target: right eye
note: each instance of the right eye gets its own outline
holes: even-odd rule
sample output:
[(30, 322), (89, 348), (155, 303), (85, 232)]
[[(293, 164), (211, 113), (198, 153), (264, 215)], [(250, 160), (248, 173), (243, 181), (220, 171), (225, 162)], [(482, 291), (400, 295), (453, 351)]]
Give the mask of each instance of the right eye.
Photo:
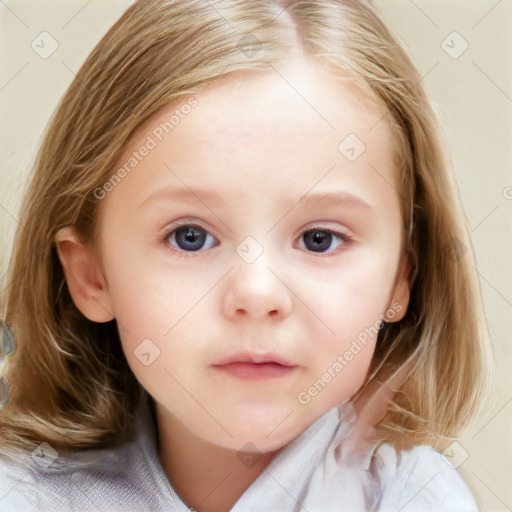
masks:
[(182, 225), (166, 235), (165, 240), (174, 248), (181, 251), (192, 252), (210, 248), (217, 244), (213, 236), (201, 228), (193, 225)]

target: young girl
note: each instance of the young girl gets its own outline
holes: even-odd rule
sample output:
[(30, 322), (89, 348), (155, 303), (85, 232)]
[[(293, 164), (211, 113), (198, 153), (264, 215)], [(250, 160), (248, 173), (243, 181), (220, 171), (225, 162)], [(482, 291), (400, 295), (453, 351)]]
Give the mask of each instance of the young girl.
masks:
[(476, 411), (486, 382), (487, 348), (480, 297), (463, 216), (433, 111), (414, 65), (369, 4), (361, 0), (273, 1), (140, 0), (131, 6), (92, 52), (66, 93), (46, 133), (24, 204), (2, 310), (3, 409), (0, 413), (0, 510), (152, 510), (199, 511), (476, 510), (475, 501), (457, 472), (440, 453)]

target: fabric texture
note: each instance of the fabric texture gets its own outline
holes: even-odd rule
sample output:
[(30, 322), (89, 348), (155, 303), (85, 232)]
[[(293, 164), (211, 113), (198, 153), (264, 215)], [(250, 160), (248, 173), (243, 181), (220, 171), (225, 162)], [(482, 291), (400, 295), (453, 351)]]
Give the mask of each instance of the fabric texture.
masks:
[[(457, 471), (438, 453), (428, 446), (420, 446), (397, 454), (392, 446), (369, 447), (364, 456), (355, 455), (346, 447), (354, 417), (350, 403), (328, 412), (282, 450), (232, 508), (232, 512), (403, 511), (477, 511), (477, 506), (471, 493)], [(173, 489), (158, 459), (155, 428), (150, 409), (146, 404), (136, 422), (136, 437), (115, 448), (57, 454), (44, 444), (37, 453), (20, 454), (15, 460), (0, 455), (0, 511), (104, 512), (161, 511), (186, 512), (190, 510)]]

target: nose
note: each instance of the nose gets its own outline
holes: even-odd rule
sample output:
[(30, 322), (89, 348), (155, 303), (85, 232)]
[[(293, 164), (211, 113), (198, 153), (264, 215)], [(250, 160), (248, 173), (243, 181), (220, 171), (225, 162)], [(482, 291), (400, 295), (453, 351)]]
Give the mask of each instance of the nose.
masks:
[(245, 318), (250, 319), (283, 319), (289, 316), (292, 308), (292, 301), (291, 292), (275, 272), (270, 270), (263, 258), (251, 263), (240, 262), (233, 270), (228, 277), (227, 287), (224, 295), (223, 306), (225, 316), (231, 319)]

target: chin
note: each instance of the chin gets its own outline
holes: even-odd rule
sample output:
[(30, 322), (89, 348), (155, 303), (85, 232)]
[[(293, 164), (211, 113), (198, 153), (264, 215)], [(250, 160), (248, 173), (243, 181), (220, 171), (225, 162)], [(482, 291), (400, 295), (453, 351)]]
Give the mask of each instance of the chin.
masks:
[(310, 426), (318, 418), (314, 415), (299, 416), (299, 407), (282, 409), (268, 408), (253, 408), (239, 410), (231, 413), (227, 427), (231, 437), (224, 432), (222, 436), (213, 441), (217, 444), (233, 450), (239, 450), (248, 443), (252, 443), (260, 452), (270, 452), (278, 450), (287, 444)]
[(244, 451), (250, 452), (267, 453), (276, 452), (285, 446), (297, 436), (300, 434), (300, 429), (292, 434), (289, 432), (271, 438), (260, 432), (253, 429), (248, 429), (240, 432), (232, 437), (227, 436), (217, 437), (213, 437), (208, 436), (206, 440), (217, 446), (237, 452)]

